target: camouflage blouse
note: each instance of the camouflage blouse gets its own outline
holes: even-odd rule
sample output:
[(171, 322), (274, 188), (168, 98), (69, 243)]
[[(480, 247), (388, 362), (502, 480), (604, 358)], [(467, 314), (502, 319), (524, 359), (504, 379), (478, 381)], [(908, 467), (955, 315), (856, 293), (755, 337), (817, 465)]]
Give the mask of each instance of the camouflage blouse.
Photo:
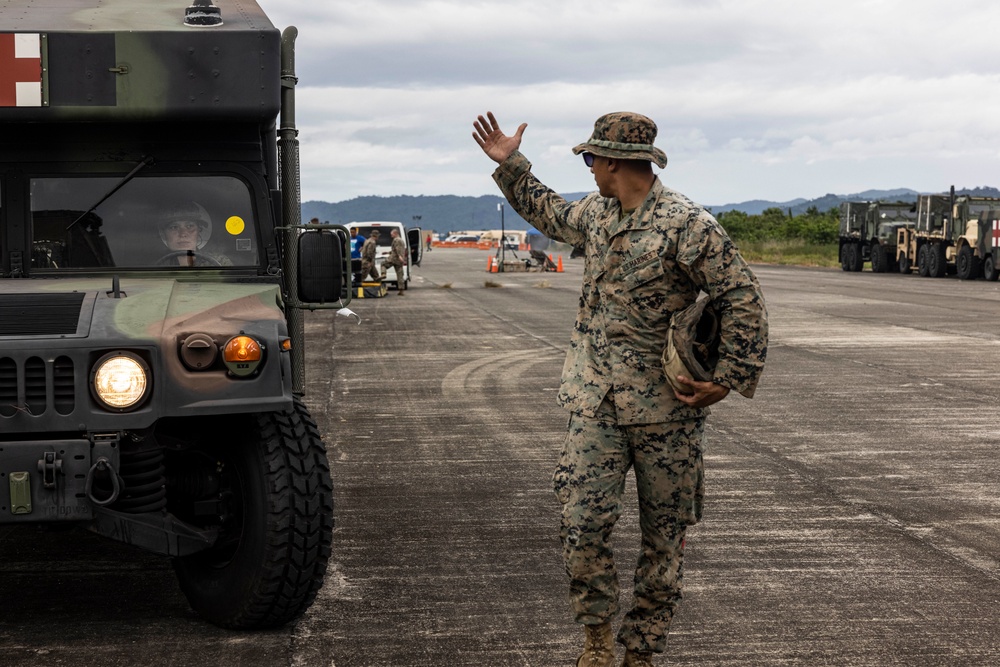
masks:
[(569, 202), (539, 182), (530, 171), (531, 163), (517, 150), (492, 175), (513, 208), (548, 237), (585, 249), (585, 267), (578, 313), (564, 367), (558, 401), (569, 410), (593, 417), (606, 395), (611, 394), (621, 424), (657, 423), (706, 416), (710, 410), (688, 407), (676, 399), (664, 376), (661, 359), (671, 315), (693, 303), (701, 290), (708, 293), (721, 317), (720, 358), (713, 381), (752, 398), (765, 362), (768, 330), (765, 305), (758, 281), (722, 227), (704, 208), (665, 186), (657, 178), (642, 205), (624, 217), (618, 200), (593, 193), (579, 201)]
[(396, 264), (406, 264), (405, 260), (407, 255), (405, 243), (401, 237), (397, 236), (392, 240), (389, 254), (386, 259), (386, 263), (393, 265)]

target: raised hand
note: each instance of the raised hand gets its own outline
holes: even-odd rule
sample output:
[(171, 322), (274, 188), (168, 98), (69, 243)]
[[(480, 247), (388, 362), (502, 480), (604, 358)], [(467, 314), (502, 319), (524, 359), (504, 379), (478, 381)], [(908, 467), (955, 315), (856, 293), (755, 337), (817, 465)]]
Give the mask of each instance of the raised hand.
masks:
[(487, 155), (498, 163), (504, 162), (513, 152), (519, 148), (524, 130), (528, 123), (522, 123), (513, 136), (508, 137), (501, 131), (492, 112), (487, 112), (487, 119), (480, 115), (474, 123), (475, 131), (472, 136)]

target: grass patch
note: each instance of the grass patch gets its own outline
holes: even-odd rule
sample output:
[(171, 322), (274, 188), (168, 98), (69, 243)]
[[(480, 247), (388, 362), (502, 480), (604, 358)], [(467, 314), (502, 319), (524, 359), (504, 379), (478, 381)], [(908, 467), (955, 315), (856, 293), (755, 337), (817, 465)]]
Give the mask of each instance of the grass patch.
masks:
[(486, 288), (501, 288), (503, 284), (489, 280), (487, 280), (484, 284), (485, 289)]
[(740, 253), (748, 262), (757, 263), (819, 267), (840, 267), (840, 262), (838, 257), (839, 249), (837, 244), (815, 244), (796, 239), (737, 243)]
[(439, 285), (440, 290), (441, 289), (451, 289), (453, 288), (453, 284), (449, 282)]
[(545, 279), (534, 284), (533, 287), (540, 289), (551, 288), (551, 283)]

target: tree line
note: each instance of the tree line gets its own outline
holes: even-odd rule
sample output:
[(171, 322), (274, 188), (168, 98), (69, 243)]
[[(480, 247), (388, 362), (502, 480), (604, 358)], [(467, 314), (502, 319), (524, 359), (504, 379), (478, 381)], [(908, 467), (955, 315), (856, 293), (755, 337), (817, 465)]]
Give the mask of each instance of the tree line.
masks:
[(811, 206), (801, 215), (792, 215), (791, 211), (775, 207), (768, 208), (758, 215), (751, 215), (737, 210), (721, 212), (715, 216), (718, 221), (735, 243), (762, 243), (774, 241), (798, 241), (805, 244), (816, 245), (837, 244), (839, 231), (839, 208), (833, 208), (821, 212), (816, 206)]

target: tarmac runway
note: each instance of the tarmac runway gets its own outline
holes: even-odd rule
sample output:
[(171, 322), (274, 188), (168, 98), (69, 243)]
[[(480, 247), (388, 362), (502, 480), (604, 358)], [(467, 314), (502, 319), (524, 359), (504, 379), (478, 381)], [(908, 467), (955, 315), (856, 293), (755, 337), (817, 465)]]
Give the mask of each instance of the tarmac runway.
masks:
[[(335, 549), (325, 585), (312, 609), (296, 625), (268, 633), (229, 633), (202, 622), (187, 606), (165, 561), (89, 535), (0, 530), (0, 665), (224, 665), (317, 667), (572, 666), (583, 636), (570, 617), (558, 538), (559, 508), (550, 484), (568, 416), (554, 401), (578, 300), (582, 261), (563, 257), (565, 273), (486, 273), (487, 251), (438, 248), (427, 254), (406, 295), (353, 301), (361, 324), (324, 312), (307, 315), (307, 401), (327, 441), (335, 481)], [(999, 283), (755, 265), (769, 308), (771, 335), (767, 366), (754, 400), (732, 395), (714, 409), (707, 428), (705, 520), (688, 533), (684, 602), (674, 623), (669, 652), (657, 665), (718, 666), (992, 666), (1000, 664), (1000, 435)], [(633, 499), (615, 531), (616, 555), (627, 609), (638, 545), (637, 511)]]

